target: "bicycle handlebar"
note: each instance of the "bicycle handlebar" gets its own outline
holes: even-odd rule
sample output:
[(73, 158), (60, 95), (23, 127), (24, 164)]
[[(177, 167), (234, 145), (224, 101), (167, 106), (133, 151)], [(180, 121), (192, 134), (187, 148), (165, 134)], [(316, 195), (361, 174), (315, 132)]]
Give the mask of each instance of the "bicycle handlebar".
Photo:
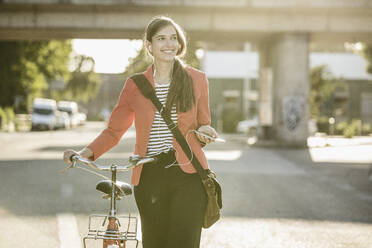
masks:
[(112, 166), (116, 166), (116, 171), (128, 171), (142, 164), (143, 164), (155, 161), (155, 158), (149, 157), (141, 157), (138, 155), (134, 155), (130, 156), (129, 161), (130, 164), (126, 165), (101, 165), (87, 159), (83, 157), (76, 155), (72, 155), (71, 158), (72, 163), (71, 167), (75, 167), (75, 163), (79, 162), (88, 166), (94, 169), (105, 171), (111, 171)]

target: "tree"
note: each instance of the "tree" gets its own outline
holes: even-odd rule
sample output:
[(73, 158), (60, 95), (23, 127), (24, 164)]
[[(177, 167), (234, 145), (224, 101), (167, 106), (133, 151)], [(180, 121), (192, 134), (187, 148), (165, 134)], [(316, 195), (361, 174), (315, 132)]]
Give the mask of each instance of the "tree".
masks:
[(0, 42), (0, 81), (1, 79), (0, 90), (2, 96), (0, 99), (0, 106), (5, 107), (15, 106), (18, 112), (27, 112), (33, 98), (37, 96), (42, 96), (43, 92), (48, 90), (51, 80), (57, 78), (68, 79), (69, 75), (69, 57), (72, 47), (70, 41), (60, 41), (53, 40), (49, 41), (24, 41)]
[(75, 70), (71, 74), (70, 78), (65, 85), (64, 89), (60, 91), (54, 91), (52, 94), (53, 98), (60, 100), (68, 100), (86, 103), (90, 100), (96, 97), (101, 83), (101, 79), (99, 77), (94, 71), (95, 62), (93, 58), (88, 56), (82, 55), (78, 55), (73, 58), (75, 65)]
[(312, 69), (310, 73), (311, 78), (310, 101), (310, 113), (311, 117), (315, 119), (319, 119), (323, 115), (331, 116), (333, 111), (331, 102), (333, 98), (333, 94), (337, 88), (344, 88), (345, 86), (341, 79), (334, 78), (330, 72), (327, 69), (326, 65), (322, 65)]
[(195, 68), (200, 69), (201, 65), (200, 63), (200, 59), (196, 57), (196, 51), (200, 48), (197, 43), (193, 42), (189, 42), (188, 44), (187, 53), (185, 54), (184, 61), (189, 65)]
[(151, 58), (147, 53), (147, 51), (143, 45), (142, 47), (137, 53), (136, 57), (132, 58), (129, 59), (129, 63), (125, 69), (124, 73), (123, 74), (124, 78), (128, 78), (129, 77), (135, 73), (141, 72), (146, 70), (147, 67), (152, 63), (152, 59)]

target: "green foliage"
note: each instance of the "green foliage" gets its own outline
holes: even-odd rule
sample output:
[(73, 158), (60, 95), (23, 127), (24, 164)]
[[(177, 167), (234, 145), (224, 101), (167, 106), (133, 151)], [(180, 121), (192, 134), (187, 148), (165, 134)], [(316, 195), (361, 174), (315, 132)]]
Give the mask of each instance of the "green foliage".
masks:
[(55, 41), (24, 41), (0, 42), (0, 77), (1, 81), (0, 88), (2, 95), (0, 99), (0, 107), (13, 106), (17, 98), (22, 100), (17, 107), (17, 112), (27, 112), (28, 108), (34, 97), (42, 95), (49, 87), (48, 83), (55, 78), (68, 78), (69, 74), (68, 68), (69, 64), (69, 55), (72, 50), (71, 41)]
[(362, 135), (367, 135), (371, 134), (372, 130), (371, 124), (367, 123), (366, 123), (362, 125)]
[(31, 121), (31, 115), (25, 114), (17, 114), (15, 117), (15, 130), (18, 131), (30, 131), (31, 129), (32, 124)]
[(11, 107), (7, 107), (3, 108), (0, 107), (0, 130), (8, 130), (9, 126), (13, 124), (14, 124), (15, 120), (15, 114), (12, 108)]
[(6, 109), (5, 107), (5, 113), (7, 117), (7, 121), (8, 123), (14, 121), (15, 119), (15, 114), (12, 108), (11, 107), (7, 107)]
[(341, 121), (343, 122), (339, 122), (336, 126), (336, 129), (335, 130), (337, 135), (342, 135), (347, 128), (349, 124), (345, 121)]
[(328, 133), (329, 131), (329, 118), (324, 116), (321, 116), (323, 117), (319, 117), (316, 121), (317, 127), (318, 132)]
[(101, 84), (101, 80), (99, 76), (94, 71), (94, 67), (95, 63), (93, 58), (88, 56), (80, 55), (74, 56), (74, 61), (76, 65), (76, 69), (71, 73), (70, 78), (67, 82), (63, 90), (59, 91), (52, 92), (52, 98), (59, 100), (69, 100), (86, 103), (90, 100), (95, 98), (99, 90)]
[[(371, 125), (368, 123), (364, 123), (364, 125), (360, 119), (353, 119), (350, 123), (346, 121), (343, 121), (339, 122), (335, 125), (334, 134), (337, 135), (342, 135), (346, 137), (350, 138), (356, 135), (367, 135), (371, 134), (372, 130)], [(329, 134), (330, 125), (328, 121), (328, 118), (323, 116), (318, 119), (317, 122), (318, 131), (321, 132), (327, 133)]]
[(192, 42), (189, 42), (188, 45), (187, 52), (184, 57), (184, 61), (187, 62), (185, 63), (195, 68), (200, 69), (201, 66), (200, 61), (197, 57), (196, 54), (196, 52), (199, 48), (197, 44)]
[(350, 123), (343, 121), (337, 124), (336, 127), (336, 134), (342, 135), (347, 138), (351, 138), (356, 135), (367, 135), (371, 133), (371, 125), (367, 123), (366, 124), (362, 124), (362, 121), (358, 119), (353, 119)]
[(362, 53), (365, 58), (367, 61), (367, 66), (366, 71), (371, 74), (372, 74), (372, 44), (365, 44), (363, 47)]
[(350, 125), (348, 126), (347, 126), (343, 133), (344, 137), (347, 138), (353, 138), (351, 137), (355, 136), (356, 132), (355, 128), (351, 125)]
[(327, 70), (327, 66), (324, 65), (313, 68), (310, 73), (311, 78), (310, 101), (310, 112), (311, 118), (318, 119), (322, 115), (333, 116), (333, 111), (332, 106), (333, 94), (337, 88), (345, 88), (345, 85), (341, 79), (334, 78), (330, 72)]
[(152, 59), (147, 53), (147, 51), (145, 47), (143, 45), (142, 47), (137, 53), (136, 57), (132, 58), (129, 59), (129, 63), (125, 69), (124, 73), (123, 74), (124, 78), (127, 78), (136, 73), (145, 71), (148, 66), (152, 63)]
[(349, 138), (351, 138), (356, 135), (361, 135), (361, 129), (362, 125), (361, 124), (361, 120), (359, 120), (353, 119), (351, 123), (347, 126), (343, 133), (344, 137)]
[(0, 107), (0, 130), (4, 130), (5, 126), (7, 122), (7, 116), (4, 110)]

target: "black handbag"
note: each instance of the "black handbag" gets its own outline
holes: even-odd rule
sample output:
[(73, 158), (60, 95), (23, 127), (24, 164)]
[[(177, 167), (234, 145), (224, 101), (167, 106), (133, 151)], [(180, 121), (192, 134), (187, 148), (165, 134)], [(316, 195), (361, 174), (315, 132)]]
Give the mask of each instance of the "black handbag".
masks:
[(208, 228), (218, 221), (220, 217), (220, 210), (222, 207), (222, 192), (221, 187), (218, 181), (217, 181), (215, 173), (210, 170), (204, 170), (202, 166), (199, 161), (195, 155), (188, 147), (187, 141), (178, 128), (176, 124), (173, 123), (170, 116), (166, 114), (163, 110), (163, 106), (157, 97), (153, 87), (152, 88), (151, 84), (144, 75), (141, 73), (133, 75), (131, 78), (145, 97), (151, 100), (161, 115), (170, 130), (175, 138), (182, 148), (185, 154), (186, 154), (199, 175), (205, 190), (207, 198), (207, 204), (203, 222), (203, 227)]

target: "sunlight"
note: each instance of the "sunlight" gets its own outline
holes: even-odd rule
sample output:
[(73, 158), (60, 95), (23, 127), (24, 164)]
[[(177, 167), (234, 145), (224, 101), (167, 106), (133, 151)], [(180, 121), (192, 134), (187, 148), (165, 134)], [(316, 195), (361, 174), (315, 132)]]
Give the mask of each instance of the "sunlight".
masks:
[(236, 160), (240, 158), (242, 154), (241, 150), (232, 150), (228, 151), (205, 151), (206, 156), (208, 160), (218, 160), (231, 161)]
[(318, 163), (325, 163), (352, 164), (353, 167), (358, 166), (355, 164), (362, 164), (369, 165), (372, 161), (372, 157), (365, 154), (370, 154), (371, 148), (372, 150), (372, 145), (366, 145), (362, 146), (351, 146), (329, 147), (318, 147), (309, 149), (309, 153), (313, 162)]
[(369, 223), (347, 222), (340, 222), (329, 220), (285, 219), (273, 218), (256, 218), (234, 217), (221, 217), (223, 218), (210, 228), (203, 230), (201, 241), (201, 248), (218, 247), (232, 247), (239, 248), (252, 247), (269, 248), (284, 247), (288, 248), (309, 247), (329, 247), (330, 239), (343, 244), (359, 244), (362, 246), (339, 246), (342, 247), (368, 247), (372, 225)]
[(132, 40), (124, 39), (126, 40), (116, 39), (73, 39), (72, 42), (74, 53), (90, 56), (95, 60), (95, 73), (122, 73), (129, 62), (129, 58), (136, 56), (137, 52), (142, 46), (142, 40)]
[(343, 164), (351, 163), (368, 164), (372, 162), (372, 157), (368, 156), (372, 148), (372, 137), (367, 136), (363, 137), (346, 138), (340, 137), (328, 137), (314, 136), (308, 138), (307, 142), (309, 149), (309, 153), (313, 162), (320, 163), (320, 162), (335, 163), (345, 163)]

